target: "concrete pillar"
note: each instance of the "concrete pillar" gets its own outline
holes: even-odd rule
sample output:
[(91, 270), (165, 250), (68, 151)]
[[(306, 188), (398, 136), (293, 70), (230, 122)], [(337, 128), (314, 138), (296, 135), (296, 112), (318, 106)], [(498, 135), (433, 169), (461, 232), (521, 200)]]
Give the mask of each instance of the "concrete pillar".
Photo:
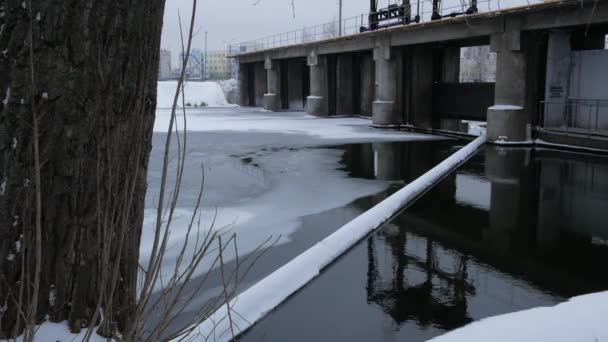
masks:
[(406, 113), (408, 120), (408, 124), (421, 128), (432, 129), (433, 73), (433, 47), (426, 45), (417, 45), (409, 48), (407, 52), (408, 56), (407, 61), (408, 65), (406, 71), (406, 88), (407, 98), (405, 102), (406, 108)]
[(491, 50), (497, 52), (495, 96), (495, 106), (488, 108), (487, 127), (487, 140), (491, 142), (524, 142), (529, 139), (527, 127), (528, 123), (524, 110), (526, 99), (526, 74), (527, 70), (526, 57), (521, 44), (521, 31), (513, 30), (491, 36)]
[(571, 37), (570, 32), (562, 31), (552, 31), (549, 35), (547, 51), (546, 74), (546, 81), (544, 115), (544, 121), (543, 126), (548, 127), (560, 127), (563, 125), (565, 112), (566, 108), (565, 104), (569, 94), (570, 72), (572, 64)]
[(267, 92), (264, 96), (264, 109), (271, 111), (279, 111), (281, 108), (281, 103), (279, 93), (280, 68), (278, 63), (267, 57), (265, 63), (265, 68), (267, 72)]
[(400, 125), (402, 122), (402, 117), (397, 104), (397, 92), (399, 73), (398, 63), (397, 58), (392, 58), (392, 51), (389, 43), (385, 41), (379, 41), (374, 49), (373, 58), (375, 62), (375, 99), (373, 103), (373, 125), (385, 126)]
[(238, 87), (239, 105), (245, 107), (251, 104), (249, 97), (250, 92), (249, 85), (249, 64), (239, 64), (238, 73)]
[(314, 51), (309, 54), (307, 61), (310, 68), (310, 94), (307, 98), (307, 112), (309, 115), (320, 116), (328, 116), (327, 83), (327, 75), (326, 56), (319, 56)]
[(336, 104), (336, 115), (351, 115), (356, 114), (354, 108), (354, 77), (358, 76), (353, 74), (354, 67), (353, 65), (354, 59), (352, 54), (342, 54), (337, 57), (337, 64), (336, 95), (337, 99)]
[(254, 85), (254, 89), (253, 93), (254, 97), (253, 106), (260, 107), (264, 106), (264, 96), (267, 92), (267, 73), (264, 67), (264, 63), (255, 63), (253, 67), (253, 71), (254, 79), (253, 83)]
[(441, 82), (446, 83), (459, 83), (460, 77), (460, 47), (447, 47), (443, 49), (443, 55), (441, 75)]
[(360, 59), (361, 95), (361, 99), (360, 112), (359, 114), (367, 116), (372, 116), (373, 109), (374, 95), (374, 76), (375, 72), (373, 58), (371, 54), (362, 54)]

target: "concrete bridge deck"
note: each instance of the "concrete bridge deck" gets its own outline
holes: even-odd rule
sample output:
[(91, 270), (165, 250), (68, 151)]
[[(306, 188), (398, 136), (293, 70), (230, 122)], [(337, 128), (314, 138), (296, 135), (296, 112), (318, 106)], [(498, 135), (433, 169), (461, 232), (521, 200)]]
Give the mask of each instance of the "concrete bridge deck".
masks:
[[(344, 115), (364, 115), (373, 117), (373, 125), (390, 127), (403, 126), (427, 129), (446, 129), (442, 119), (451, 118), (487, 121), (487, 136), (490, 143), (532, 143), (536, 130), (550, 119), (568, 121), (571, 97), (608, 101), (608, 50), (591, 56), (581, 54), (588, 50), (603, 50), (608, 29), (608, 0), (558, 0), (495, 11), (387, 28), (326, 40), (239, 54), (239, 65), (240, 103), (245, 106), (262, 106), (271, 111), (287, 109), (306, 110), (309, 114), (319, 116)], [(491, 51), (496, 53), (496, 83), (460, 84), (461, 47), (490, 45)], [(595, 119), (597, 132), (608, 129), (608, 115), (598, 108)], [(542, 109), (540, 103), (552, 102), (552, 107)], [(585, 128), (585, 123), (577, 119), (576, 128)]]

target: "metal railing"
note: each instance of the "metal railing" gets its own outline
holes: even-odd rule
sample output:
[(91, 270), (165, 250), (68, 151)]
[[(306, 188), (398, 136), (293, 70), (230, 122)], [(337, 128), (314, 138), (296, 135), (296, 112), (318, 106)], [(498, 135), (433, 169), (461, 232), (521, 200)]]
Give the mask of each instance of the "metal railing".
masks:
[[(340, 32), (339, 20), (272, 35), (254, 40), (246, 41), (229, 45), (229, 52), (231, 56), (277, 48), (320, 41), (358, 34), (369, 30), (371, 26), (379, 24), (373, 20), (370, 24), (370, 18), (378, 18), (382, 13), (381, 11), (374, 13), (367, 13), (347, 18), (342, 20), (342, 32)], [(415, 22), (431, 22), (433, 17), (432, 0), (418, 0), (410, 2), (409, 18), (394, 19), (390, 21), (382, 21), (382, 25), (404, 25)], [(501, 5), (501, 0), (477, 0), (477, 13), (492, 12), (522, 6), (542, 3), (547, 1), (541, 0), (523, 0), (509, 1), (510, 6), (506, 7)], [(470, 0), (443, 0), (439, 12), (445, 17), (465, 16), (471, 5)]]
[(557, 102), (545, 101), (541, 102), (541, 111), (543, 114), (543, 128), (550, 130), (559, 131), (569, 133), (604, 136), (608, 136), (608, 100), (596, 99), (586, 99), (572, 98), (564, 102)]

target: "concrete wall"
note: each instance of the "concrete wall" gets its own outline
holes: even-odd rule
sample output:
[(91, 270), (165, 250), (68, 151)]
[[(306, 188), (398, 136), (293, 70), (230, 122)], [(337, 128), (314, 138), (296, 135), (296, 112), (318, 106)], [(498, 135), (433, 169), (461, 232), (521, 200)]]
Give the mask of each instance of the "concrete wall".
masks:
[(293, 110), (304, 110), (305, 106), (304, 104), (305, 98), (304, 90), (305, 86), (303, 82), (308, 81), (308, 77), (304, 76), (308, 71), (305, 59), (289, 59), (287, 65), (287, 76), (286, 74), (287, 81), (288, 103), (288, 109)]
[(365, 53), (360, 55), (359, 65), (360, 67), (360, 75), (361, 79), (360, 83), (361, 87), (361, 97), (360, 115), (368, 116), (372, 116), (374, 96), (374, 90), (375, 70), (373, 58), (371, 53)]
[(355, 72), (354, 67), (355, 56), (349, 53), (337, 56), (336, 69), (336, 87), (335, 91), (336, 101), (336, 115), (354, 115), (356, 110), (354, 94), (356, 85), (355, 79), (359, 77), (358, 72)]
[(253, 84), (254, 82), (254, 88), (253, 92), (254, 98), (253, 105), (257, 107), (264, 107), (264, 96), (267, 92), (267, 72), (263, 62), (257, 62), (259, 63), (254, 63), (253, 70), (254, 79)]

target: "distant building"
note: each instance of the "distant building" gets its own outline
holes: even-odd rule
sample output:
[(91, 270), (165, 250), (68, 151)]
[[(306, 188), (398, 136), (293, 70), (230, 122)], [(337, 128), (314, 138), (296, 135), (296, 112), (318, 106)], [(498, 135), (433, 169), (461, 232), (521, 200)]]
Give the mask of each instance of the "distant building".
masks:
[(158, 76), (160, 80), (164, 80), (169, 79), (173, 76), (172, 75), (171, 52), (168, 50), (161, 50), (160, 54), (159, 65), (159, 72)]
[(229, 54), (227, 50), (217, 50), (215, 51), (209, 51), (208, 56), (207, 71), (210, 79), (227, 79), (231, 77), (231, 60), (227, 58)]
[[(190, 53), (189, 59), (186, 67), (185, 74), (185, 78), (189, 80), (202, 80), (204, 77), (204, 52), (199, 49), (192, 49)], [(184, 54), (180, 52), (180, 71), (183, 64)]]

